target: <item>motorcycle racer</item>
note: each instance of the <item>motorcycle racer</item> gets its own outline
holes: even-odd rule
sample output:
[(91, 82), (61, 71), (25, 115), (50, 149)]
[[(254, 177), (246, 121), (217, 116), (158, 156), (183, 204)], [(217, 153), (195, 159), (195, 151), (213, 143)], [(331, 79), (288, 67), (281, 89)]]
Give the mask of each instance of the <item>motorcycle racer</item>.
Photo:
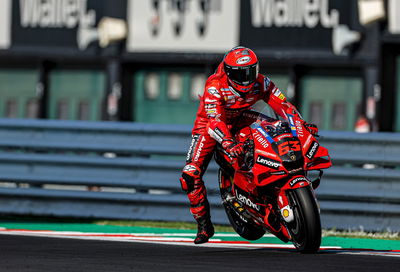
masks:
[[(275, 110), (281, 109), (286, 113), (299, 115), (297, 109), (287, 101), (284, 95), (269, 78), (259, 73), (259, 65), (257, 56), (251, 49), (239, 46), (232, 49), (224, 56), (215, 73), (207, 79), (204, 92), (200, 99), (200, 103), (192, 132), (192, 139), (180, 180), (182, 190), (186, 192), (190, 203), (190, 210), (198, 225), (198, 231), (194, 243), (199, 244), (207, 242), (214, 234), (214, 229), (210, 215), (210, 209), (205, 186), (202, 178), (212, 157), (215, 145), (219, 143), (231, 157), (239, 157), (243, 152), (243, 145), (235, 141), (231, 131), (235, 124), (235, 120), (244, 111), (248, 109), (258, 101), (263, 100)], [(312, 134), (318, 134), (318, 129), (315, 125), (304, 123)]]

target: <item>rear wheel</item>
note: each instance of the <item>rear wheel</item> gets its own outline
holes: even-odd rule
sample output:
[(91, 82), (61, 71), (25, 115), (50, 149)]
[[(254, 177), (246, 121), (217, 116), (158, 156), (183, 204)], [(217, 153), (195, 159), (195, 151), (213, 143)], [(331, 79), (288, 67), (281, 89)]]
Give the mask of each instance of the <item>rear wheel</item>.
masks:
[(292, 237), (292, 242), (301, 253), (314, 253), (318, 252), (321, 242), (321, 226), (319, 212), (317, 204), (312, 191), (311, 187), (304, 187), (289, 191), (289, 201), (294, 213), (294, 220), (286, 225)]
[[(256, 240), (261, 238), (266, 232), (263, 227), (259, 226), (247, 219), (237, 213), (230, 203), (223, 203), (228, 219), (235, 232), (245, 239), (250, 240)], [(219, 180), (221, 197), (224, 198), (226, 194), (231, 193), (231, 187), (226, 185), (230, 183), (230, 177), (224, 173), (220, 168), (218, 176)]]

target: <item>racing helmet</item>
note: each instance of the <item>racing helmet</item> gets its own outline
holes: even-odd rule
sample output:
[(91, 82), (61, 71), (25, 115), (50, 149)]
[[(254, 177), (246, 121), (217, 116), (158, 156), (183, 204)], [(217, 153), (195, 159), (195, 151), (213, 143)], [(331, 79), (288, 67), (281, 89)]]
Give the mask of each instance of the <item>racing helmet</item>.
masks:
[(251, 49), (244, 47), (240, 46), (232, 49), (226, 54), (223, 61), (225, 73), (227, 74), (228, 80), (231, 86), (236, 90), (245, 93), (251, 90), (257, 78), (259, 69), (258, 59), (255, 53)]

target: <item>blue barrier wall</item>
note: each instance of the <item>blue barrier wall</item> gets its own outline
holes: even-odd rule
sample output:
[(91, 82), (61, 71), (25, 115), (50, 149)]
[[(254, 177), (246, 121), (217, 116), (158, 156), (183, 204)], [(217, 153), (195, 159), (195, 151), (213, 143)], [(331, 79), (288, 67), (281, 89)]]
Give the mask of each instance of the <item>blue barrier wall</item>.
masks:
[[(184, 165), (186, 151), (190, 141), (190, 127), (182, 125), (160, 125), (128, 123), (9, 119), (0, 119), (0, 213), (19, 215), (61, 216), (88, 218), (131, 219), (173, 221), (193, 221), (189, 211), (186, 195), (181, 191), (179, 180), (181, 169)], [(400, 171), (398, 167), (400, 160), (400, 135), (393, 133), (378, 133), (360, 134), (349, 132), (331, 132), (322, 131), (321, 143), (330, 150), (334, 166), (326, 171), (321, 185), (316, 192), (320, 204), (322, 223), (324, 228), (379, 230), (400, 231)], [(217, 176), (217, 165), (212, 162), (204, 178), (208, 189), (214, 223), (228, 223), (218, 195)]]

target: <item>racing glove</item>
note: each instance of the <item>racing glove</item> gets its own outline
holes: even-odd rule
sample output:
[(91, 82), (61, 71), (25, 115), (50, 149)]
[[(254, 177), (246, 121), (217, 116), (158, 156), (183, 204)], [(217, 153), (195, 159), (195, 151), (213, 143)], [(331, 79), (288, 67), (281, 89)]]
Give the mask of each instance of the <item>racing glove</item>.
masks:
[(315, 124), (305, 123), (304, 124), (305, 128), (314, 136), (318, 136), (318, 132), (319, 132), (318, 128)]
[(243, 154), (244, 154), (244, 150), (243, 145), (242, 143), (238, 143), (233, 140), (229, 139), (227, 140), (223, 140), (222, 145), (222, 146), (227, 153), (232, 157), (237, 157)]

